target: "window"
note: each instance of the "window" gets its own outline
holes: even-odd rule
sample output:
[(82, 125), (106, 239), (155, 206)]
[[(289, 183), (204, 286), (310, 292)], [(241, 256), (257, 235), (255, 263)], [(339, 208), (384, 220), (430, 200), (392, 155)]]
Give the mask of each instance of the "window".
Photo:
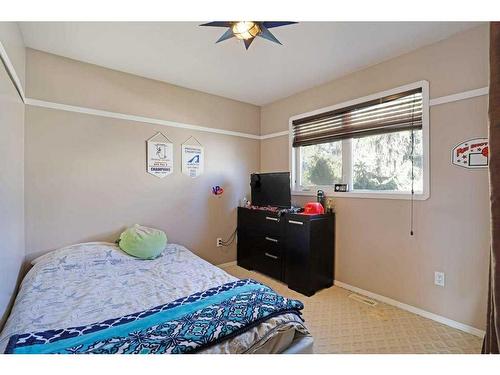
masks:
[(421, 130), (415, 130), (413, 134), (414, 139), (413, 158), (413, 171), (412, 167), (412, 131), (406, 131), (365, 137), (353, 140), (352, 153), (352, 190), (373, 190), (377, 191), (384, 190), (390, 191), (411, 192), (412, 188), (412, 175), (413, 177), (413, 188), (416, 193), (421, 193), (423, 189), (422, 178), (422, 134)]
[(301, 147), (300, 156), (301, 173), (300, 174), (300, 186), (330, 186), (342, 182), (342, 142), (336, 142), (318, 144)]
[[(429, 197), (428, 164), (428, 84), (424, 81), (349, 102), (290, 118), (291, 168), (294, 194), (315, 194), (317, 189), (326, 190), (329, 195), (409, 199), (413, 190), (415, 199), (425, 199)], [(333, 185), (345, 182), (349, 187), (349, 193), (333, 193)]]

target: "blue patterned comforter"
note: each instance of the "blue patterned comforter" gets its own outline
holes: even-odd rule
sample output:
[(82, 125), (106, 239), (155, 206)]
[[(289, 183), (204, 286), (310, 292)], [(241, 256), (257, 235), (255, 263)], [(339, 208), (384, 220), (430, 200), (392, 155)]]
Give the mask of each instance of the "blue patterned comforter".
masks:
[(5, 353), (38, 354), (64, 353), (87, 354), (133, 354), (194, 353), (240, 334), (274, 316), (290, 313), (300, 316), (303, 305), (300, 301), (288, 299), (278, 294), (268, 287), (249, 278), (228, 283), (140, 312), (84, 326), (58, 329), (15, 335), (10, 338)]

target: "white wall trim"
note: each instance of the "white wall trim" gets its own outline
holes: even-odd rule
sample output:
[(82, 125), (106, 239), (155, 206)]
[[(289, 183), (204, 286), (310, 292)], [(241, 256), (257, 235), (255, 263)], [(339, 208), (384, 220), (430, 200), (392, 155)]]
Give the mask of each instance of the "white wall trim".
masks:
[(489, 87), (480, 88), (463, 92), (458, 93), (432, 99), (430, 101), (430, 106), (438, 105), (452, 102), (467, 99), (485, 95), (488, 95)]
[(485, 331), (476, 328), (450, 319), (418, 308), (395, 300), (351, 285), (335, 280), (334, 285), (342, 288), (374, 299), (387, 304), (432, 320), (482, 338), (485, 334)]
[(216, 266), (223, 269), (225, 268), (229, 268), (228, 267), (237, 265), (237, 262), (236, 261), (232, 261), (230, 262), (219, 264)]
[[(467, 99), (481, 96), (488, 95), (489, 91), (489, 87), (483, 87), (458, 93), (440, 97), (433, 99), (429, 99), (429, 106), (433, 106), (448, 103)], [(279, 132), (271, 133), (265, 135), (261, 135), (261, 140), (290, 135), (289, 134), (289, 130)]]
[(188, 124), (176, 122), (153, 118), (108, 111), (69, 105), (29, 98), (26, 98), (25, 104), (33, 106), (54, 109), (65, 111), (80, 113), (117, 119), (133, 121), (150, 124), (153, 124), (192, 130), (219, 134), (253, 139), (257, 140), (261, 139), (260, 135), (257, 135), (234, 131)]
[(261, 140), (278, 137), (283, 136), (287, 136), (289, 133), (289, 131), (287, 130), (283, 131), (260, 136), (260, 138)]
[(12, 78), (13, 83), (15, 86), (24, 103), (25, 101), (25, 97), (24, 90), (21, 83), (20, 79), (15, 70), (14, 66), (8, 56), (7, 52), (4, 47), (2, 43), (0, 41), (0, 57), (4, 64), (10, 77)]

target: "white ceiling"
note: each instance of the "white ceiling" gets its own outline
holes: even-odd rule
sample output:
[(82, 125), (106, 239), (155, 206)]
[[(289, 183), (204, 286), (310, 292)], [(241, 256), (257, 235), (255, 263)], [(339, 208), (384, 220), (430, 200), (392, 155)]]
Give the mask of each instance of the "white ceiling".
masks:
[(102, 23), (82, 22), (21, 22), (20, 26), (27, 46), (36, 49), (197, 90), (258, 105), (263, 105), (298, 92), (446, 38), (453, 34), (478, 25), (478, 23), (422, 22), (307, 22), (271, 29), (276, 37), (282, 42), (281, 46), (258, 37), (247, 52), (241, 42), (234, 38), (218, 44), (214, 43), (225, 30), (221, 28), (199, 27), (199, 23), (187, 22), (144, 22), (128, 23), (106, 22)]

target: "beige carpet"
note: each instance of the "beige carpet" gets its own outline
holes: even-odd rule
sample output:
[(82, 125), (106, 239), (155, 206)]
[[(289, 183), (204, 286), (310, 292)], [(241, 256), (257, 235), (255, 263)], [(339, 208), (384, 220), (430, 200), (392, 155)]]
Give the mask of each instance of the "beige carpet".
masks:
[(386, 304), (379, 302), (375, 307), (347, 298), (352, 292), (335, 286), (321, 291), (310, 298), (288, 289), (286, 285), (258, 273), (249, 271), (237, 266), (228, 266), (225, 271), (239, 278), (253, 278), (271, 287), (284, 296), (301, 300), (305, 306), (303, 313), (306, 324), (315, 339), (314, 349), (315, 353), (480, 353), (482, 340), (477, 337), (452, 328)]

